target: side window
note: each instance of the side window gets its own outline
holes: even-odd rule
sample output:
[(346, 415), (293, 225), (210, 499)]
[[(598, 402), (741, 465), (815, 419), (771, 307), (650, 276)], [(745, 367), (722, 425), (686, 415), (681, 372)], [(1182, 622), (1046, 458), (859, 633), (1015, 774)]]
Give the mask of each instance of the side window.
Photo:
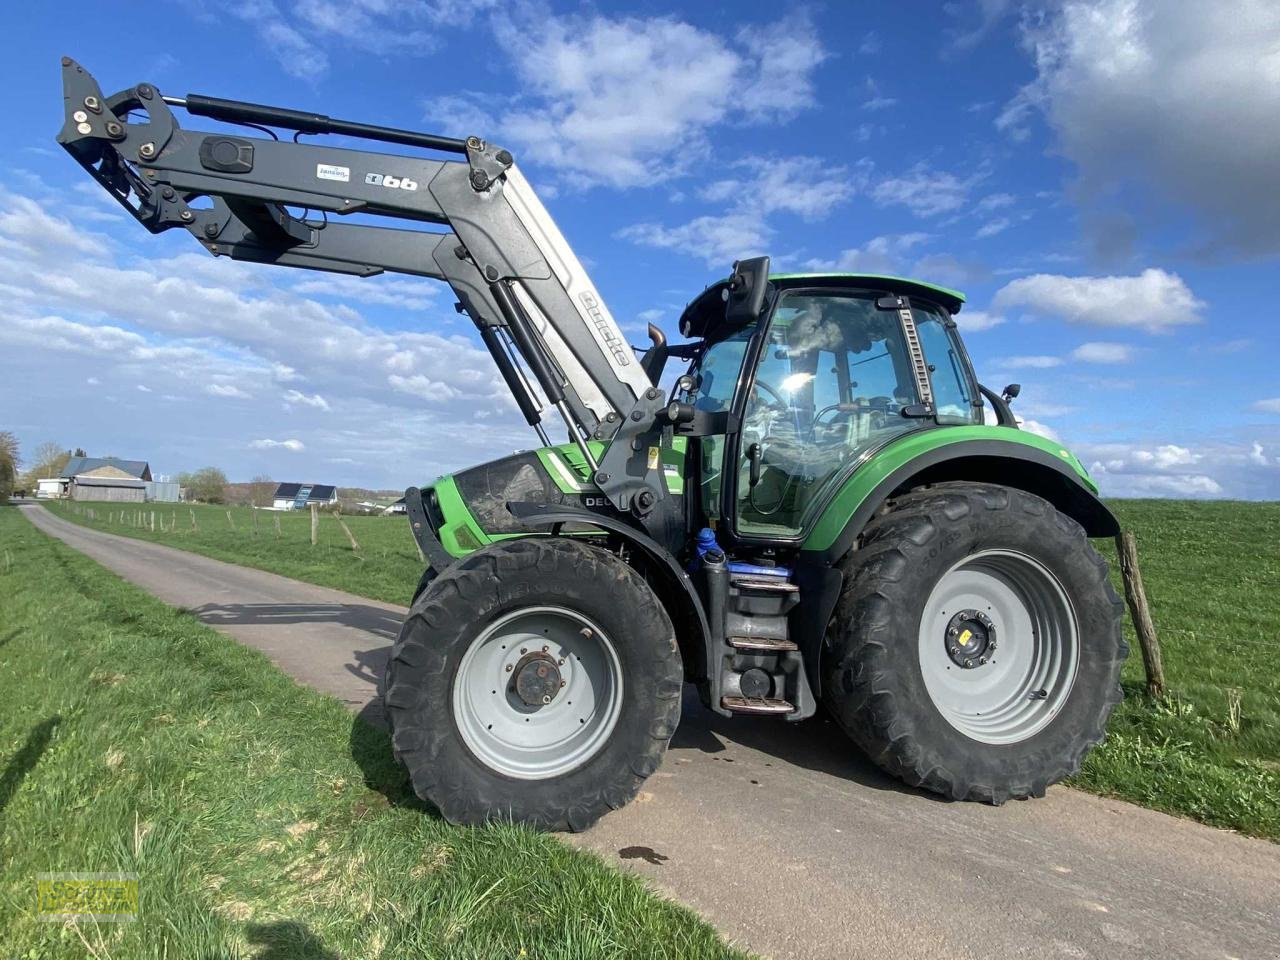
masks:
[[(698, 364), (695, 374), (695, 388), (683, 398), (698, 410), (712, 413), (726, 411), (730, 408), (739, 379), (747, 347), (756, 327), (752, 324), (709, 346)], [(700, 458), (699, 469), (701, 480), (700, 497), (703, 510), (708, 519), (714, 523), (720, 516), (720, 495), (726, 441), (724, 436), (706, 436), (699, 441)]]
[(938, 422), (949, 424), (982, 423), (982, 412), (980, 406), (975, 405), (971, 385), (954, 332), (948, 329), (940, 316), (932, 311), (915, 307), (913, 311), (919, 337), (930, 371)]

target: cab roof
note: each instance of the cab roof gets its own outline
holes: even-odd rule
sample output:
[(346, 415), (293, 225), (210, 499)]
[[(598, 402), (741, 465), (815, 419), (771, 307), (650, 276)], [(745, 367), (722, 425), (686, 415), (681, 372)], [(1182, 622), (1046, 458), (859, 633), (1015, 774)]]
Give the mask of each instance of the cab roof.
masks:
[[(899, 294), (928, 301), (942, 307), (952, 314), (958, 313), (965, 301), (965, 295), (959, 291), (918, 280), (886, 275), (850, 273), (782, 273), (769, 275), (769, 282), (781, 290), (814, 286), (830, 286)], [(681, 316), (679, 327), (685, 337), (704, 337), (723, 317), (723, 295), (729, 282), (727, 277), (709, 286), (688, 304)]]

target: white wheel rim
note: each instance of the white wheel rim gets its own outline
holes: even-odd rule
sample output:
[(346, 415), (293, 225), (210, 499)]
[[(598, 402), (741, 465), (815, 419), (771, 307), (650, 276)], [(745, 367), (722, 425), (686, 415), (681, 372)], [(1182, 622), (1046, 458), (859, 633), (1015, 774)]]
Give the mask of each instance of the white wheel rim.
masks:
[[(484, 628), (470, 644), (456, 672), (452, 686), (452, 715), (456, 727), (470, 751), (488, 768), (511, 778), (537, 780), (561, 776), (585, 764), (606, 745), (618, 721), (622, 704), (623, 682), (621, 666), (615, 647), (598, 625), (577, 611), (557, 606), (536, 606), (511, 611)], [(562, 683), (547, 703), (525, 703), (513, 687), (522, 665), (537, 657), (555, 668)]]
[[(1060, 581), (1041, 562), (1016, 551), (990, 550), (972, 555), (951, 568), (934, 587), (923, 609), (918, 632), (918, 651), (923, 679), (932, 701), (946, 721), (969, 738), (992, 745), (1022, 742), (1040, 732), (1061, 710), (1070, 695), (1078, 671), (1080, 651), (1079, 631), (1074, 609)], [(969, 659), (948, 631), (965, 632), (964, 624), (983, 621), (990, 629), (974, 628), (981, 640), (980, 655)], [(997, 643), (993, 650), (986, 645), (991, 639)]]

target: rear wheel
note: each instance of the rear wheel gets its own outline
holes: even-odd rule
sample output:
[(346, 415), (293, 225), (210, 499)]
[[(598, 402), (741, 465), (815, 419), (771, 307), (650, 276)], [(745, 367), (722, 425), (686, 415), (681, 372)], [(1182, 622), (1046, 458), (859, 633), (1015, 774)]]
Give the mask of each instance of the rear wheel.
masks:
[(385, 703), (396, 753), (405, 764), (416, 792), (452, 822), (472, 824), (508, 818), (546, 829), (584, 829), (604, 813), (628, 802), (658, 765), (679, 720), (682, 669), (671, 621), (643, 579), (616, 556), (582, 542), (539, 537), (504, 542), (474, 553), (432, 580), (414, 603), (387, 666)]
[(1089, 749), (1102, 739), (1107, 718), (1120, 697), (1119, 671), (1127, 652), (1120, 629), (1122, 604), (1108, 580), (1106, 564), (1089, 543), (1082, 529), (1039, 497), (1016, 489), (969, 483), (946, 483), (907, 494), (867, 527), (860, 548), (846, 560), (844, 591), (828, 631), (824, 662), (824, 699), (841, 726), (879, 765), (905, 781), (955, 798), (995, 802), (1043, 794), (1048, 785), (1076, 772)]

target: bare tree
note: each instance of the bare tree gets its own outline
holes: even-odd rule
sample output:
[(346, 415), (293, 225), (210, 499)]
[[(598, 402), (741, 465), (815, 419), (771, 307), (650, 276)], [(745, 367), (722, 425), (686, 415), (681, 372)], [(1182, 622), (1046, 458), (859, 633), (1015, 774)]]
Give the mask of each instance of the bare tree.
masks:
[(268, 475), (261, 474), (253, 477), (250, 486), (250, 498), (254, 506), (263, 507), (271, 506), (275, 489), (277, 485)]
[(35, 488), (39, 479), (60, 478), (71, 457), (71, 452), (52, 441), (47, 441), (37, 446), (27, 471), (23, 477), (24, 484), (30, 489)]

